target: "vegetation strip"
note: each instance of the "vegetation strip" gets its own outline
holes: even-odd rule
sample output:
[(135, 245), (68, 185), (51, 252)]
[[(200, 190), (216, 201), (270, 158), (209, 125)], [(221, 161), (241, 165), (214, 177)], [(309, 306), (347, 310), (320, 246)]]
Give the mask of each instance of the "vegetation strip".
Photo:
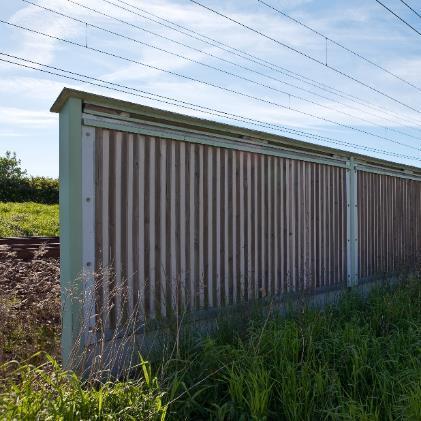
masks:
[(54, 204), (50, 205), (30, 202), (26, 203), (0, 202), (0, 238), (5, 237), (46, 236), (50, 237), (59, 235), (59, 206)]
[(413, 278), (394, 287), (386, 286), (373, 290), (365, 300), (353, 292), (346, 293), (337, 306), (328, 307), (321, 311), (308, 308), (304, 305), (282, 317), (274, 313), (264, 314), (259, 308), (248, 319), (243, 315), (218, 321), (218, 331), (207, 337), (200, 337), (191, 331), (180, 337), (175, 336), (177, 346), (168, 346), (159, 361), (151, 364), (140, 358), (130, 378), (102, 382), (94, 376), (83, 382), (74, 374), (64, 371), (52, 357), (44, 357), (42, 364), (9, 362), (2, 367), (4, 391), (0, 396), (0, 412), (4, 419), (190, 419), (272, 420), (357, 419), (364, 420), (405, 419), (421, 419), (421, 278)]

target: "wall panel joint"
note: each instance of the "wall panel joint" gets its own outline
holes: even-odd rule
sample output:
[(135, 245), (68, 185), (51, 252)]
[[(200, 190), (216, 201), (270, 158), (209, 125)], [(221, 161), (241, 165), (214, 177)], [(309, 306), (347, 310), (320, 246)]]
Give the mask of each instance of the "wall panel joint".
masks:
[(95, 267), (95, 128), (82, 126), (82, 261), (83, 265), (82, 276), (83, 289), (84, 293), (82, 298), (83, 302), (83, 336), (84, 346), (95, 343), (95, 324), (96, 320), (95, 303), (95, 279), (94, 275)]
[(347, 211), (347, 286), (351, 287), (358, 284), (358, 280), (359, 276), (358, 271), (358, 200), (357, 177), (357, 171), (356, 164), (353, 158), (352, 158), (347, 162), (346, 179)]

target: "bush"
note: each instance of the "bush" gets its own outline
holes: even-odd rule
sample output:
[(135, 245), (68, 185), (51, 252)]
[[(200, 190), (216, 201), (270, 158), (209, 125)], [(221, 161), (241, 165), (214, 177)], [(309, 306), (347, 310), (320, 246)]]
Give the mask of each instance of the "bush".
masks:
[(19, 199), (24, 194), (24, 190), (26, 190), (27, 178), (26, 171), (21, 169), (21, 161), (17, 159), (15, 153), (6, 152), (5, 156), (0, 158), (0, 201), (19, 201)]
[(27, 180), (28, 184), (27, 191), (23, 197), (24, 201), (28, 201), (46, 204), (57, 204), (59, 201), (59, 180), (51, 178), (43, 177), (32, 177)]
[(56, 204), (59, 200), (59, 180), (45, 177), (28, 177), (26, 170), (21, 169), (21, 161), (17, 159), (15, 153), (6, 152), (5, 156), (0, 158), (0, 202), (25, 202), (29, 201), (47, 204)]

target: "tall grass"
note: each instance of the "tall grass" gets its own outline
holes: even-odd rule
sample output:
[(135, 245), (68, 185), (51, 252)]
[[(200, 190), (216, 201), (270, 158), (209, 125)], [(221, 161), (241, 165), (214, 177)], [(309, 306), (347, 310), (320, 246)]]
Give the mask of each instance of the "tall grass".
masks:
[(331, 419), (336, 420), (421, 420), (421, 281), (414, 278), (396, 287), (385, 286), (372, 291), (366, 300), (352, 292), (345, 294), (338, 306), (327, 307), (322, 311), (308, 308), (281, 316), (273, 309), (265, 314), (255, 315), (248, 320), (224, 320), (213, 334), (205, 337), (192, 334), (182, 340), (176, 352), (171, 352), (151, 365), (140, 359), (138, 377), (134, 380), (97, 383), (79, 380), (74, 374), (65, 372), (50, 358), (45, 366), (35, 367), (25, 364), (16, 364), (12, 375), (9, 364), (4, 393), (0, 396), (0, 411), (5, 419), (25, 417), (29, 419), (154, 419), (303, 420)]
[(162, 401), (163, 394), (160, 390), (156, 378), (152, 376), (149, 364), (144, 361), (143, 366), (144, 376), (136, 380), (117, 381), (113, 382), (109, 381), (99, 384), (84, 384), (75, 374), (62, 370), (56, 361), (50, 357), (46, 356), (46, 362), (40, 366), (33, 366), (29, 364), (22, 365), (10, 363), (4, 368), (8, 368), (8, 380), (6, 390), (1, 396), (0, 403), (0, 411), (2, 419), (19, 420), (99, 420), (130, 419), (135, 420), (158, 419), (165, 419), (166, 406)]
[[(210, 379), (176, 401), (171, 409), (181, 418), (208, 418), (217, 414), (225, 419), (284, 419), (303, 420), (326, 419), (371, 419), (376, 420), (399, 419), (421, 419), (421, 287), (419, 281), (413, 280), (397, 288), (385, 287), (372, 292), (367, 301), (353, 293), (346, 294), (337, 308), (331, 307), (321, 311), (307, 309), (284, 318), (277, 315), (250, 321), (246, 334), (242, 335), (234, 334), (229, 344), (215, 337), (206, 339), (195, 353), (188, 350), (182, 363), (176, 362), (182, 369), (174, 370), (177, 376), (182, 376), (184, 387), (187, 391), (207, 373), (216, 372)], [(194, 406), (189, 398), (194, 395)]]
[(0, 237), (27, 236), (59, 236), (59, 205), (50, 205), (28, 202), (24, 203), (0, 202)]

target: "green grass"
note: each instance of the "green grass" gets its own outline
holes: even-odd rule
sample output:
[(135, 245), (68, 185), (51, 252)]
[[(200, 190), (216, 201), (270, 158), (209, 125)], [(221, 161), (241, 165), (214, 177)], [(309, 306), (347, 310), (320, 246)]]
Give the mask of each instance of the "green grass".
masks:
[(282, 317), (278, 315), (254, 316), (247, 320), (225, 320), (213, 336), (199, 338), (192, 334), (184, 339), (182, 348), (151, 366), (141, 360), (141, 375), (135, 380), (123, 382), (96, 384), (82, 382), (72, 374), (66, 373), (51, 359), (45, 367), (32, 367), (26, 364), (16, 365), (14, 372), (5, 378), (5, 391), (0, 398), (0, 411), (6, 419), (179, 419), (263, 420), (421, 420), (421, 283), (419, 278), (404, 282), (400, 287), (384, 287), (374, 290), (366, 300), (353, 293), (346, 294), (338, 306), (319, 311), (307, 309)]
[[(227, 327), (222, 337), (208, 338), (193, 354), (189, 348), (184, 356), (166, 366), (165, 375), (170, 377), (169, 385), (179, 384), (188, 392), (176, 401), (171, 409), (182, 419), (203, 419), (215, 417), (221, 419), (283, 419), (287, 420), (348, 419), (372, 420), (403, 419), (413, 420), (421, 418), (421, 285), (417, 279), (396, 289), (375, 290), (366, 302), (353, 293), (345, 296), (338, 308), (328, 308), (324, 312), (309, 310), (283, 318), (276, 316), (271, 318), (250, 320), (246, 333), (239, 338), (237, 326)], [(211, 377), (204, 382), (198, 383), (207, 375)]]
[(53, 359), (46, 356), (47, 361), (43, 365), (36, 367), (29, 364), (13, 366), (13, 362), (8, 364), (8, 376), (19, 378), (19, 381), (10, 384), (0, 400), (0, 411), (1, 419), (14, 420), (111, 420), (125, 419), (132, 420), (165, 419), (166, 407), (162, 401), (163, 394), (159, 389), (156, 378), (151, 376), (150, 364), (143, 362), (143, 370), (144, 374), (141, 379), (122, 382), (106, 382), (89, 387), (85, 387), (75, 374), (63, 371)]
[(23, 236), (59, 236), (59, 205), (48, 205), (30, 202), (22, 203), (8, 203), (0, 202), (0, 237)]

